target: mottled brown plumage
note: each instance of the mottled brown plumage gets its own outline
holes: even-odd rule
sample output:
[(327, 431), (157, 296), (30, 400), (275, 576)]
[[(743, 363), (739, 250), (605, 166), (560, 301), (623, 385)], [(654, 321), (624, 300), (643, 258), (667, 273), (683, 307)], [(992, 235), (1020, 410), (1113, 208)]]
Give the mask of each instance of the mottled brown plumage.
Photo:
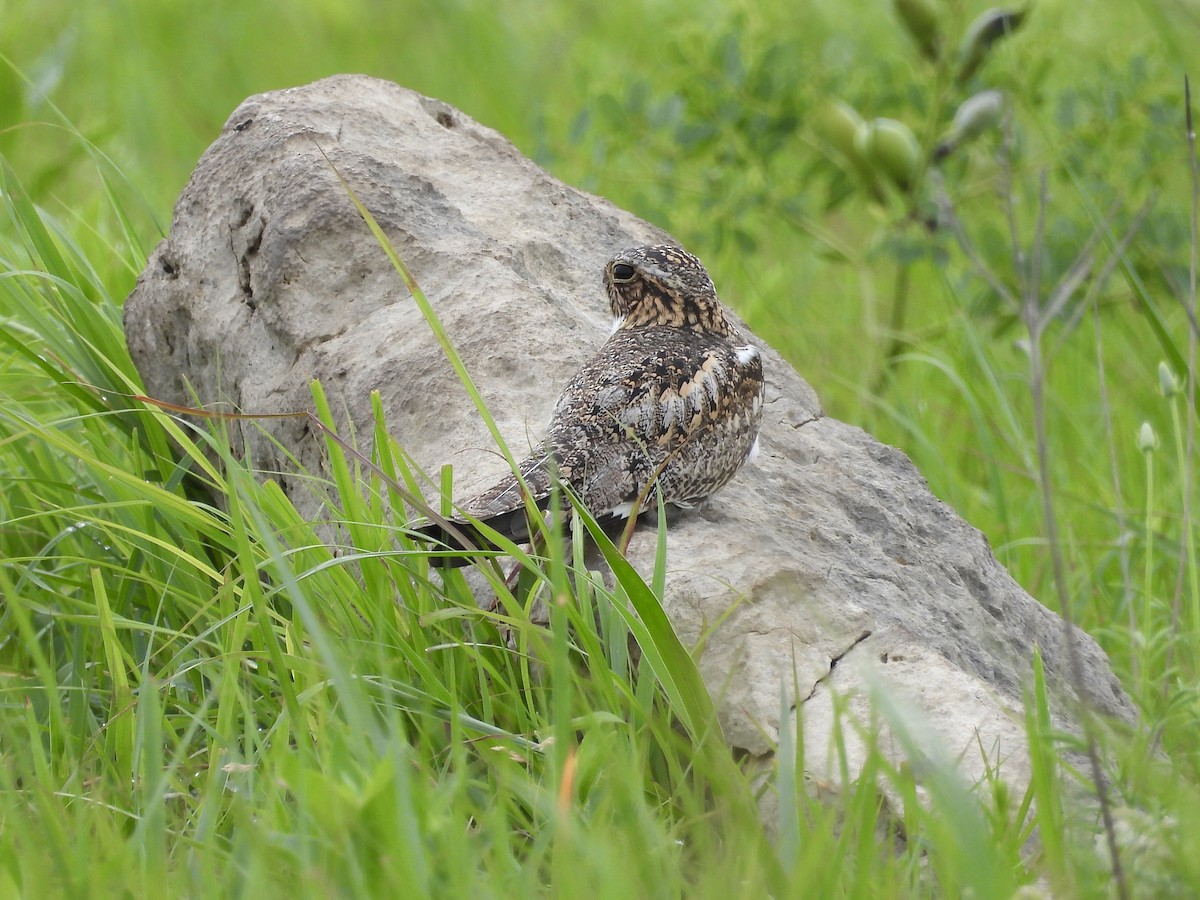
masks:
[[(542, 444), (518, 468), (538, 506), (546, 506), (555, 472), (598, 518), (626, 518), (639, 497), (656, 502), (646, 487), (656, 476), (666, 502), (685, 509), (705, 502), (732, 478), (755, 448), (761, 418), (764, 381), (760, 353), (745, 342), (728, 319), (708, 275), (697, 258), (674, 246), (637, 247), (618, 254), (606, 265), (604, 281), (616, 323), (612, 336), (569, 382), (555, 407)], [(490, 489), (460, 504), (461, 516), (451, 520), (480, 547), (489, 546), (466, 518), (477, 519), (512, 539), (521, 540), (530, 535), (519, 480), (511, 474)], [(467, 549), (435, 524), (421, 529), (427, 537), (459, 549)]]

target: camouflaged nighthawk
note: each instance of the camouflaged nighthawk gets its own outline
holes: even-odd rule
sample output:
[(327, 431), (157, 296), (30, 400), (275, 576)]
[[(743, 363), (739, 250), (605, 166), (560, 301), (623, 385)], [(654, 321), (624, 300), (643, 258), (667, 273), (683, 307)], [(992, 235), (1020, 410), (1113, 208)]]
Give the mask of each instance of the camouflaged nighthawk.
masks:
[[(569, 382), (554, 409), (544, 440), (517, 468), (539, 509), (548, 506), (553, 477), (568, 485), (597, 519), (627, 518), (640, 497), (652, 509), (657, 501), (649, 485), (656, 477), (665, 502), (686, 509), (703, 503), (728, 482), (755, 450), (762, 413), (764, 384), (761, 356), (729, 321), (708, 274), (697, 258), (675, 246), (640, 246), (617, 254), (606, 266), (604, 280), (615, 322), (612, 336)], [(438, 524), (425, 524), (418, 531), (436, 543), (460, 550), (492, 547), (470, 520), (475, 519), (513, 540), (527, 540), (530, 532), (520, 481), (511, 473), (490, 489), (458, 504), (459, 514), (449, 521), (475, 545), (471, 548)], [(441, 564), (462, 564), (466, 559), (453, 558)]]

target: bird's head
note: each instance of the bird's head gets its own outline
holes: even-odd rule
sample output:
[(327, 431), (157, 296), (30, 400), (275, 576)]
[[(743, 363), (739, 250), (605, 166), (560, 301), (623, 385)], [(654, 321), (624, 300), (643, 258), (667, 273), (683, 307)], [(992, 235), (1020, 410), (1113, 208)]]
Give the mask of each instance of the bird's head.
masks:
[(615, 330), (662, 325), (724, 335), (736, 334), (736, 330), (727, 320), (711, 279), (700, 260), (674, 245), (638, 246), (618, 253), (606, 265), (604, 280), (612, 311), (617, 320)]

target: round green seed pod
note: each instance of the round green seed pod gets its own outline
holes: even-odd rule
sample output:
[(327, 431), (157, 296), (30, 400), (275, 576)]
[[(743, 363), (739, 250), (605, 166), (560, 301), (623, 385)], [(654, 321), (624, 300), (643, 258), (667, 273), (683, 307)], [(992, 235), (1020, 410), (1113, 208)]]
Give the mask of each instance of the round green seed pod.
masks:
[(826, 102), (816, 112), (816, 129), (820, 136), (839, 152), (851, 159), (855, 152), (855, 135), (864, 122), (863, 118), (848, 104), (843, 101), (835, 99)]
[(856, 144), (868, 162), (884, 175), (903, 192), (911, 190), (921, 170), (922, 158), (920, 146), (911, 130), (903, 122), (888, 118), (878, 118), (871, 121), (856, 137)]

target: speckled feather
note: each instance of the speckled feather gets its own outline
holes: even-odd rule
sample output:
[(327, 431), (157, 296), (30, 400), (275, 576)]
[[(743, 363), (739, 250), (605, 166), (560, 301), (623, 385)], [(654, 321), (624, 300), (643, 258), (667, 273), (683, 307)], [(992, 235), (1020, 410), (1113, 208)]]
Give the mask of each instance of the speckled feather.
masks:
[[(758, 349), (744, 343), (726, 316), (707, 272), (697, 258), (673, 246), (636, 247), (618, 254), (607, 264), (604, 281), (616, 323), (612, 336), (569, 382), (554, 409), (543, 443), (518, 467), (534, 499), (544, 506), (555, 470), (596, 517), (625, 517), (657, 473), (665, 502), (686, 508), (703, 503), (732, 478), (754, 449), (761, 420), (764, 380)], [(518, 480), (510, 474), (489, 490), (459, 504), (462, 512), (519, 541), (529, 534)], [(455, 545), (439, 527), (425, 526), (426, 536)]]

